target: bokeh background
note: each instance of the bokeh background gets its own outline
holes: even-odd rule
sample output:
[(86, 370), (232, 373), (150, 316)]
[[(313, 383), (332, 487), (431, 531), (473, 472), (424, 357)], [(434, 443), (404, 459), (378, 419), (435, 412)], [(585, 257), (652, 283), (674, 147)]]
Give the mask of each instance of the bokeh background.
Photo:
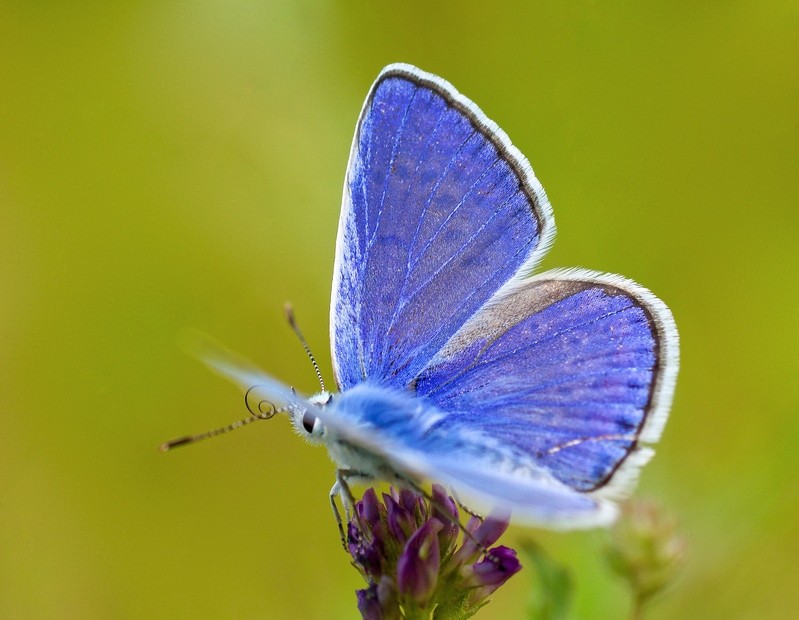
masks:
[[(415, 1), (395, 3), (211, 1), (110, 3), (8, 2), (0, 7), (0, 601), (2, 618), (354, 618), (358, 576), (342, 553), (326, 499), (334, 471), (324, 451), (303, 445), (283, 418), (165, 455), (156, 450), (165, 439), (231, 422), (245, 413), (238, 391), (182, 353), (176, 342), (185, 327), (206, 331), (305, 393), (317, 388), (311, 367), (282, 317), (282, 304), (289, 299), (329, 381), (328, 302), (341, 189), (352, 132), (366, 91), (383, 64), (407, 61), (447, 78), (502, 126), (530, 160), (552, 199), (560, 235), (542, 267), (579, 265), (623, 274), (647, 285), (672, 307), (682, 336), (682, 369), (671, 419), (655, 459), (644, 471), (638, 494), (660, 500), (679, 520), (690, 545), (683, 577), (651, 607), (649, 618), (786, 618), (798, 609), (799, 505), (798, 261), (799, 216), (799, 5), (794, 1), (493, 3)], [(574, 618), (623, 618), (628, 602), (624, 588), (603, 566), (604, 532), (557, 533), (512, 529), (508, 545), (530, 536), (573, 569), (577, 587)], [(523, 572), (499, 592), (480, 618), (523, 618), (532, 581)]]

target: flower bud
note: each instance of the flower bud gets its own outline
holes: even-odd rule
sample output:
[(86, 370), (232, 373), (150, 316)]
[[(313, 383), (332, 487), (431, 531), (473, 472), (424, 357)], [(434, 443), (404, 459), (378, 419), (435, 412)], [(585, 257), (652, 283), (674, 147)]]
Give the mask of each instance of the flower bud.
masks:
[(637, 500), (628, 502), (622, 506), (622, 516), (611, 531), (611, 545), (607, 552), (607, 559), (612, 569), (628, 581), (636, 599), (642, 602), (661, 590), (673, 580), (681, 566), (685, 550), (685, 539), (678, 533), (675, 520), (662, 512), (655, 503)]
[(409, 599), (422, 608), (430, 599), (436, 587), (440, 565), (440, 550), (438, 538), (438, 532), (444, 527), (437, 519), (430, 519), (409, 539), (397, 563), (397, 583), (400, 596)]

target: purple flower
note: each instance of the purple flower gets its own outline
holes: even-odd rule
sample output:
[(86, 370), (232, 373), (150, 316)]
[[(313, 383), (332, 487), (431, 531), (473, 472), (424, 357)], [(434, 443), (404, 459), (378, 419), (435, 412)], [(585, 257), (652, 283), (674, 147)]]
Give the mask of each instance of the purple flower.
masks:
[(407, 542), (397, 562), (397, 583), (400, 596), (413, 601), (417, 606), (424, 607), (433, 595), (436, 586), (440, 564), (440, 551), (438, 533), (444, 526), (436, 519), (432, 518), (423, 524)]
[(367, 583), (367, 587), (356, 592), (359, 610), (363, 618), (369, 620), (384, 620), (426, 618), (435, 610), (436, 617), (453, 619), (468, 618), (487, 602), (489, 596), (521, 568), (515, 551), (503, 546), (491, 547), (508, 527), (508, 519), (496, 515), (483, 519), (472, 517), (467, 524), (458, 549), (461, 531), (457, 503), (438, 485), (433, 485), (431, 500), (405, 489), (382, 494), (382, 504), (373, 489), (369, 489), (355, 506), (355, 515), (348, 525), (348, 549), (355, 567), (360, 571)]
[(475, 598), (479, 600), (485, 599), (521, 569), (521, 565), (514, 550), (504, 546), (498, 546), (489, 550), (482, 560), (462, 570), (464, 577), (473, 584), (476, 589), (474, 593)]
[(393, 495), (383, 494), (383, 496), (386, 508), (388, 529), (392, 536), (398, 540), (403, 542), (407, 541), (418, 526), (415, 521), (413, 508), (410, 510), (399, 502)]
[(432, 516), (442, 523), (442, 528), (439, 534), (439, 540), (442, 557), (447, 557), (452, 549), (457, 539), (457, 535), (459, 530), (459, 514), (456, 502), (450, 497), (446, 493), (441, 485), (433, 485), (432, 492)]
[(384, 576), (379, 583), (372, 583), (368, 588), (356, 591), (357, 603), (358, 608), (364, 620), (398, 620), (401, 618), (397, 601), (397, 596), (391, 578)]
[(454, 559), (459, 563), (465, 563), (472, 562), (480, 555), (504, 533), (509, 525), (509, 520), (491, 515), (482, 520), (473, 516), (466, 525), (466, 529), (471, 535), (471, 537), (466, 537), (462, 546), (455, 554)]
[(366, 523), (373, 526), (380, 521), (381, 515), (381, 508), (384, 513), (385, 508), (381, 505), (373, 488), (369, 488), (364, 494), (361, 500), (356, 505), (358, 516), (362, 523)]
[(377, 596), (377, 585), (373, 583), (368, 588), (356, 591), (357, 605), (360, 612), (364, 620), (383, 620), (383, 612)]

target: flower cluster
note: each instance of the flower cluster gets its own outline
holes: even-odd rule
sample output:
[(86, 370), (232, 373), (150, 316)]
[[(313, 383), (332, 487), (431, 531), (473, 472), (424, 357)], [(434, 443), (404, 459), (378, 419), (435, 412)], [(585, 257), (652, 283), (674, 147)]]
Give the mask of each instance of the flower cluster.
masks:
[(657, 504), (641, 500), (630, 500), (622, 506), (622, 515), (611, 531), (611, 542), (606, 555), (611, 569), (628, 582), (633, 595), (633, 603), (637, 613), (651, 597), (667, 587), (675, 578), (682, 567), (686, 548), (686, 539), (678, 532), (676, 520), (663, 512)]
[(460, 532), (458, 508), (455, 501), (438, 485), (434, 485), (430, 501), (406, 489), (383, 494), (381, 502), (373, 488), (369, 489), (355, 506), (355, 513), (348, 525), (348, 548), (355, 566), (367, 581), (369, 587), (357, 591), (358, 607), (365, 620), (425, 619), (433, 617), (439, 620), (457, 620), (470, 617), (488, 601), (488, 597), (521, 568), (515, 551), (503, 546), (491, 547), (508, 527), (508, 520), (490, 516), (483, 520), (473, 516), (466, 525), (460, 546), (458, 542)]

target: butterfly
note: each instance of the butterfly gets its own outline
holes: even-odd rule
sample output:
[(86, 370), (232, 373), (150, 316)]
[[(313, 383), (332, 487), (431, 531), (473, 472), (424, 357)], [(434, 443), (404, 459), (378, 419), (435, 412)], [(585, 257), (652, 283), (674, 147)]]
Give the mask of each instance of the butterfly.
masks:
[(339, 495), (351, 504), (350, 481), (381, 479), (416, 488), (427, 480), (441, 483), (466, 504), (510, 511), (517, 522), (560, 528), (592, 527), (611, 523), (617, 512), (615, 501), (628, 493), (642, 465), (650, 459), (669, 413), (678, 369), (678, 333), (668, 307), (648, 290), (621, 276), (575, 268), (531, 274), (554, 240), (555, 228), (551, 206), (528, 161), (494, 122), (445, 80), (405, 63), (384, 67), (369, 92), (357, 123), (347, 169), (337, 238), (330, 313), (330, 336), (337, 393), (324, 391), (309, 398), (229, 356), (207, 357), (208, 364), (246, 389), (257, 387), (290, 416), (294, 429), (311, 443), (325, 445), (338, 469), (330, 503)]

